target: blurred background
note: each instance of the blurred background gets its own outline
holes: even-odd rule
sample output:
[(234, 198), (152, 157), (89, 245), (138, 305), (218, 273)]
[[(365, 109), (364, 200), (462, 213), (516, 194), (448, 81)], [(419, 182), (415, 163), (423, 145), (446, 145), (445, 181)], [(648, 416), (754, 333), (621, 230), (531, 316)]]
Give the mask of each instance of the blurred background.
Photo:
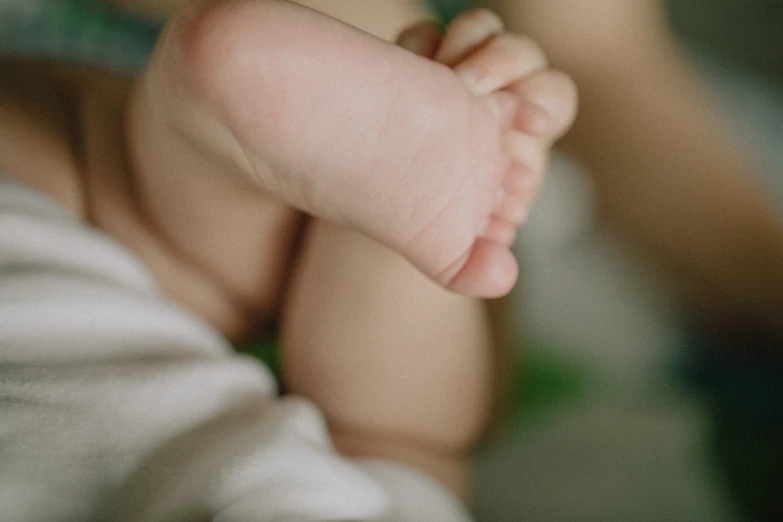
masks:
[[(763, 327), (742, 328), (742, 333), (699, 325), (699, 314), (669, 286), (666, 269), (621, 228), (613, 227), (602, 214), (596, 178), (577, 156), (556, 153), (544, 188), (516, 249), (523, 265), (523, 282), (515, 294), (520, 362), (512, 420), (485, 449), (479, 463), (477, 508), (480, 520), (488, 522), (621, 521), (783, 521), (783, 401), (779, 335)], [(666, 17), (683, 54), (716, 97), (722, 123), (739, 150), (750, 159), (746, 169), (779, 213), (783, 182), (783, 1), (672, 0), (665, 5)], [(463, 5), (443, 0), (435, 2), (447, 17)]]
[[(782, 521), (783, 513), (783, 375), (779, 277), (783, 277), (783, 221), (779, 220), (783, 191), (783, 0), (672, 0), (662, 6), (666, 21), (676, 53), (675, 81), (650, 91), (683, 94), (669, 116), (664, 96), (660, 120), (672, 128), (659, 133), (644, 120), (655, 115), (633, 106), (645, 103), (645, 89), (671, 72), (666, 65), (631, 52), (650, 36), (632, 26), (620, 41), (598, 49), (621, 64), (626, 54), (633, 63), (624, 71), (606, 66), (612, 60), (592, 62), (590, 52), (571, 56), (563, 41), (581, 43), (568, 28), (572, 18), (602, 17), (601, 9), (621, 11), (643, 0), (517, 0), (520, 28), (551, 41), (556, 65), (572, 73), (583, 90), (582, 109), (600, 123), (604, 103), (623, 103), (617, 112), (631, 123), (617, 126), (605, 140), (568, 142), (553, 158), (547, 184), (516, 247), (523, 266), (523, 280), (513, 297), (512, 317), (517, 329), (516, 380), (507, 420), (483, 446), (478, 465), (476, 511), (483, 522), (654, 522)], [(154, 43), (161, 24), (78, 0), (0, 0), (0, 50), (74, 58), (129, 72), (142, 67)], [(693, 201), (693, 214), (682, 211), (683, 205), (641, 211), (652, 199), (628, 190), (610, 190), (602, 165), (612, 167), (614, 179), (632, 179), (638, 164), (639, 186), (664, 187), (662, 199)], [(711, 287), (710, 259), (715, 259), (717, 290), (697, 305), (676, 289), (672, 271)], [(656, 216), (680, 223), (685, 243), (668, 248), (664, 240), (649, 248), (655, 230), (638, 224)], [(476, 2), (469, 0), (428, 0), (443, 23)], [(594, 72), (615, 82), (617, 93), (590, 79)], [(720, 259), (753, 249), (733, 265)], [(666, 196), (667, 184), (693, 178), (693, 184), (675, 185)], [(721, 234), (724, 221), (733, 223), (733, 234)], [(714, 230), (696, 226), (713, 216)], [(764, 204), (763, 217), (746, 209)], [(563, 25), (562, 37), (545, 29)], [(587, 122), (575, 129), (590, 137)], [(728, 247), (717, 245), (723, 235), (730, 239)], [(634, 142), (634, 122), (643, 127)], [(644, 146), (645, 135), (661, 137)], [(767, 251), (744, 238), (753, 236)], [(595, 43), (606, 45), (598, 29)], [(745, 278), (757, 285), (743, 289)]]
[[(607, 181), (591, 168), (615, 167), (614, 175), (635, 176), (633, 161), (618, 169), (611, 161), (595, 160), (577, 144), (554, 156), (548, 180), (517, 246), (524, 278), (514, 297), (519, 367), (512, 419), (485, 448), (479, 462), (477, 510), (482, 521), (700, 521), (783, 520), (783, 404), (780, 336), (775, 326), (722, 327), (720, 319), (705, 321), (704, 312), (671, 288), (671, 258), (662, 263), (645, 238), (610, 218), (629, 218), (604, 201)], [(772, 0), (672, 0), (662, 5), (668, 35), (685, 65), (710, 95), (709, 109), (725, 134), (702, 150), (728, 143), (741, 158), (736, 175), (768, 196), (764, 204), (779, 218), (783, 175), (783, 2)], [(583, 111), (617, 93), (593, 80), (598, 73), (583, 72), (566, 53), (577, 54), (574, 44), (554, 57), (589, 90), (581, 101)], [(616, 1), (564, 1), (561, 10), (521, 6), (517, 11), (530, 17), (523, 26), (538, 37), (536, 23), (550, 12), (579, 11), (589, 20), (591, 8), (622, 9)], [(431, 4), (446, 20), (475, 1), (432, 0)], [(779, 256), (733, 267), (734, 271), (751, 270), (770, 262), (783, 269)], [(650, 109), (641, 95), (634, 99), (618, 94), (630, 111)], [(650, 157), (683, 154), (662, 149), (640, 152), (639, 165)], [(689, 127), (673, 124), (665, 129), (687, 143)], [(667, 67), (661, 67), (660, 91), (667, 89)], [(680, 110), (693, 120), (699, 112), (684, 105)], [(617, 137), (617, 148), (626, 147), (633, 138)], [(541, 29), (544, 40), (558, 37)], [(592, 65), (589, 52), (578, 56)], [(626, 81), (619, 74), (616, 90)], [(695, 251), (701, 238), (692, 237)], [(660, 169), (670, 168), (664, 158)]]

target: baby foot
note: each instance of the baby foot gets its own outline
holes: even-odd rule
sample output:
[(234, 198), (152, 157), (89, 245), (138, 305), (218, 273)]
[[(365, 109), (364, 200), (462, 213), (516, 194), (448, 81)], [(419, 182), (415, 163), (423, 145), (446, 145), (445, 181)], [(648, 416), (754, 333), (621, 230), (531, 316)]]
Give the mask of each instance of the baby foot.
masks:
[[(493, 112), (499, 115), (504, 134), (504, 148), (512, 160), (503, 176), (501, 203), (493, 208), (488, 225), (479, 240), (509, 247), (516, 237), (516, 227), (525, 221), (534, 197), (542, 183), (551, 144), (566, 131), (573, 121), (576, 107), (576, 88), (565, 74), (546, 68), (546, 57), (534, 42), (519, 35), (504, 33), (502, 21), (491, 11), (478, 9), (461, 15), (449, 27), (444, 36), (432, 22), (423, 22), (403, 32), (398, 39), (398, 45), (451, 67), (478, 99), (494, 105)], [(467, 263), (459, 277), (450, 283), (453, 290), (463, 285), (472, 286), (483, 276), (479, 273), (474, 276), (470, 271), (481, 266)]]
[(518, 267), (509, 249), (515, 227), (523, 221), (543, 169), (547, 147), (570, 124), (574, 110), (574, 89), (566, 76), (547, 70), (543, 55), (528, 39), (503, 33), (498, 18), (483, 10), (460, 17), (442, 39), (422, 25), (403, 34), (402, 45), (421, 42), (431, 60), (388, 44), (327, 17), (288, 2), (269, 0), (227, 0), (199, 4), (170, 24), (140, 91), (141, 105), (168, 114), (165, 120), (214, 163), (227, 160), (266, 192), (307, 213), (358, 229), (397, 250), (427, 275), (450, 290), (479, 297), (495, 297), (507, 293), (516, 281)]

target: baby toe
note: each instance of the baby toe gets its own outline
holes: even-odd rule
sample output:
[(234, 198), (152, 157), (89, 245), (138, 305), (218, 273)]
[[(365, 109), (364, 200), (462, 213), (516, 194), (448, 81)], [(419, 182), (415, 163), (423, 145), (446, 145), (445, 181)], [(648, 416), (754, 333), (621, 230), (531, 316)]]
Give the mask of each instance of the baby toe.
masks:
[[(523, 102), (520, 106), (525, 107), (535, 106), (547, 114), (548, 126), (544, 134), (551, 140), (559, 139), (570, 127), (576, 116), (578, 101), (578, 94), (576, 86), (572, 79), (566, 74), (552, 69), (548, 69), (543, 71), (537, 72), (511, 86), (509, 90), (515, 93)], [(520, 110), (517, 115), (516, 128), (523, 131), (526, 124), (524, 111)]]
[(434, 59), (439, 62), (449, 66), (453, 66), (462, 60), (469, 54), (493, 35), (498, 34), (503, 31), (503, 24), (500, 18), (492, 11), (485, 9), (475, 9), (462, 14), (450, 24), (440, 47)]
[(505, 150), (513, 159), (517, 163), (523, 168), (532, 172), (539, 172), (543, 170), (545, 165), (548, 146), (541, 138), (522, 132), (512, 129), (505, 131), (504, 142)]
[(521, 35), (510, 33), (504, 33), (493, 37), (455, 66), (454, 71), (473, 93), (477, 95), (486, 94), (508, 86), (526, 76), (547, 66), (547, 61), (543, 52), (537, 44), (530, 39)]

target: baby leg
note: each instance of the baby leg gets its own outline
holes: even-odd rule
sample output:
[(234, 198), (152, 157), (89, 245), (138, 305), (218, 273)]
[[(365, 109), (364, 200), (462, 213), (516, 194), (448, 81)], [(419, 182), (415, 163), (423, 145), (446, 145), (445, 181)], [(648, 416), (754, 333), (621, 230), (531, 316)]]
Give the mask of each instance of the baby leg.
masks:
[(345, 454), (356, 457), (377, 457), (399, 461), (430, 474), (463, 498), (469, 489), (467, 468), (472, 447), (481, 436), (490, 420), (495, 392), (495, 363), (492, 331), (482, 303), (446, 291), (426, 278), (402, 257), (378, 243), (349, 230), (322, 222), (314, 222), (306, 233), (299, 262), (293, 274), (283, 315), (284, 381), (291, 392), (311, 398), (324, 412), (337, 447)]
[[(325, 412), (338, 447), (348, 455), (385, 457), (424, 470), (464, 497), (469, 489), (467, 467), (472, 447), (487, 427), (499, 384), (495, 337), (482, 303), (445, 292), (398, 255), (375, 242), (341, 228), (316, 221), (306, 237), (284, 309), (285, 381), (292, 391), (312, 398)], [(471, 55), (476, 46), (502, 27), (495, 16), (479, 11), (460, 17), (442, 41), (434, 27), (422, 24), (402, 34), (401, 44), (450, 65), (490, 61), (501, 45), (496, 42)], [(557, 87), (559, 78), (552, 79), (545, 74), (533, 77), (529, 83), (515, 86), (523, 101), (534, 100), (547, 108), (545, 83)], [(531, 137), (528, 160), (544, 162), (546, 137), (538, 143)], [(516, 118), (536, 112), (519, 110)]]

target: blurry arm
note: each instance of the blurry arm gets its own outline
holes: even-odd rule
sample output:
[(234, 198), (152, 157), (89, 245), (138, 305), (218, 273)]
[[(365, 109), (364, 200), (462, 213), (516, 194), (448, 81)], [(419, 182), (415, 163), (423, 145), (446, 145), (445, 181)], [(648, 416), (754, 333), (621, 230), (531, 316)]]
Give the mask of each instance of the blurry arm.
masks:
[(46, 193), (77, 216), (84, 217), (86, 211), (85, 192), (81, 177), (82, 159), (76, 145), (78, 140), (74, 118), (79, 106), (72, 74), (63, 67), (52, 64), (35, 64), (2, 60), (0, 64), (0, 175), (15, 178)]
[(783, 328), (783, 224), (752, 175), (755, 167), (743, 153), (723, 121), (708, 87), (679, 52), (670, 36), (657, 0), (490, 0), (512, 28), (531, 34), (545, 48), (555, 65), (569, 72), (580, 86), (581, 113), (562, 145), (588, 168), (596, 183), (603, 213), (617, 228), (664, 264), (683, 291), (715, 321), (744, 319), (748, 316), (776, 329)]

